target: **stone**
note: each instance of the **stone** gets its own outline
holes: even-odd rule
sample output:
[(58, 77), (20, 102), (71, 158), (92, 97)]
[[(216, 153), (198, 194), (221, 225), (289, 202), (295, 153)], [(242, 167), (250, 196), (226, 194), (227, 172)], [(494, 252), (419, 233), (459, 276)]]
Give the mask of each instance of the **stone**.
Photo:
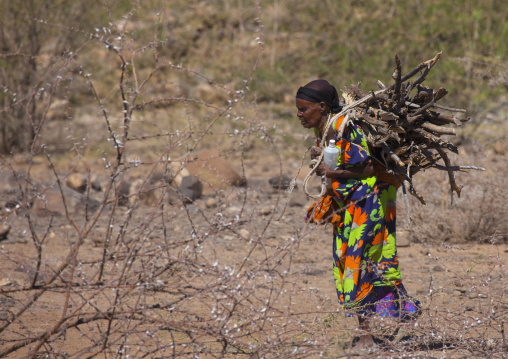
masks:
[(309, 206), (312, 202), (308, 200), (306, 195), (304, 193), (300, 192), (292, 192), (290, 196), (289, 205), (291, 207), (304, 207)]
[(13, 193), (17, 191), (18, 185), (18, 181), (23, 179), (25, 175), (21, 173), (18, 173), (14, 172), (14, 173), (5, 171), (7, 172), (0, 172), (0, 192), (5, 193)]
[(238, 233), (244, 238), (247, 239), (250, 237), (250, 233), (247, 229), (243, 228), (241, 229), (240, 229)]
[(172, 179), (171, 174), (167, 174), (159, 171), (160, 172), (155, 172), (149, 179), (150, 184), (167, 184), (171, 183)]
[(10, 279), (6, 278), (0, 278), (0, 287), (2, 286), (6, 286), (11, 284), (12, 282), (11, 283)]
[(191, 174), (188, 169), (184, 168), (182, 168), (178, 163), (178, 166), (175, 162), (171, 168), (171, 172), (170, 183), (171, 183), (176, 187), (180, 187), (183, 178), (187, 176), (190, 176)]
[(272, 206), (265, 206), (259, 209), (259, 213), (262, 215), (267, 215), (271, 214), (274, 209), (274, 207)]
[(68, 187), (78, 192), (83, 193), (86, 191), (87, 185), (87, 178), (81, 174), (77, 173), (71, 173), (67, 178), (66, 183), (67, 187)]
[[(67, 178), (66, 182), (66, 186), (78, 192), (82, 193), (86, 192), (88, 184), (88, 176), (78, 173), (71, 173)], [(90, 186), (92, 190), (98, 191), (102, 191), (102, 186), (99, 180), (95, 176), (91, 176), (90, 182)]]
[(315, 276), (320, 276), (324, 274), (324, 271), (319, 269), (312, 269), (308, 268), (310, 269), (305, 269), (303, 272), (304, 275)]
[(276, 176), (269, 179), (269, 182), (272, 188), (277, 189), (284, 189), (282, 190), (288, 189), (292, 180), (291, 178), (285, 175), (281, 175), (283, 176)]
[(246, 186), (246, 179), (238, 174), (227, 159), (217, 150), (211, 149), (188, 155), (179, 161), (185, 164), (185, 170), (187, 170), (189, 174), (199, 179), (203, 185), (203, 193), (206, 194), (211, 193), (216, 190), (228, 188), (230, 186)]
[(99, 192), (102, 191), (103, 187), (102, 186), (101, 181), (94, 176), (92, 176), (91, 179), (91, 188), (94, 190)]
[[(54, 214), (65, 215), (66, 208), (70, 214), (84, 214), (85, 207), (90, 214), (94, 212), (99, 208), (100, 204), (97, 200), (82, 195), (71, 189), (64, 187), (60, 190), (56, 185), (44, 191), (35, 198), (32, 205), (32, 209), (34, 213), (41, 216)], [(65, 205), (62, 197), (62, 193), (65, 200)]]
[(160, 196), (162, 195), (160, 186), (152, 185), (141, 179), (136, 179), (130, 184), (129, 191), (129, 195), (128, 199), (130, 204), (134, 205), (135, 203), (151, 207), (156, 206), (159, 202)]
[(239, 206), (233, 205), (229, 205), (226, 209), (225, 211), (227, 214), (234, 215), (238, 214), (241, 210), (242, 208)]
[(5, 172), (0, 172), (0, 203), (2, 208), (6, 208), (11, 210), (22, 204), (24, 200), (20, 190), (20, 188), (27, 188), (28, 192), (25, 197), (25, 201), (36, 194), (41, 190), (42, 186), (32, 179), (27, 178), (26, 172), (20, 171), (7, 171)]
[(207, 199), (205, 203), (206, 208), (213, 208), (217, 207), (218, 203), (218, 200), (215, 198), (211, 197)]
[(396, 243), (397, 247), (401, 248), (404, 247), (409, 247), (410, 245), (410, 241), (409, 239), (411, 235), (410, 231), (406, 229), (398, 229), (396, 235)]
[(180, 191), (183, 196), (191, 201), (194, 201), (202, 196), (203, 188), (201, 181), (197, 178), (193, 176), (184, 176), (182, 180), (180, 187)]
[(182, 204), (182, 199), (181, 195), (178, 190), (170, 186), (167, 192), (167, 202), (171, 205), (178, 205)]
[(410, 245), (410, 243), (407, 237), (403, 236), (399, 237), (400, 236), (397, 236), (396, 243), (397, 247), (401, 248), (404, 247), (409, 247)]
[(0, 241), (7, 239), (8, 233), (10, 232), (11, 228), (11, 226), (7, 225), (0, 225)]
[(438, 265), (437, 265), (433, 267), (433, 271), (436, 272), (441, 272), (445, 271), (445, 269)]
[(129, 197), (131, 189), (132, 184), (127, 181), (123, 180), (118, 184), (117, 183), (118, 188), (115, 190), (118, 191), (118, 204), (124, 206), (128, 204), (129, 202)]

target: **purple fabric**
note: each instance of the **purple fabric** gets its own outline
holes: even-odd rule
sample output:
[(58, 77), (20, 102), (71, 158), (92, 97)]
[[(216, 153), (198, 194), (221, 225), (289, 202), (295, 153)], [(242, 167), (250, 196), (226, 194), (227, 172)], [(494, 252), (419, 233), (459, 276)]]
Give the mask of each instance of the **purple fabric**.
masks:
[(406, 291), (402, 283), (401, 283), (396, 286), (388, 286), (376, 287), (362, 302), (361, 309), (353, 312), (362, 315), (376, 315), (384, 317), (397, 317), (405, 320), (417, 318), (421, 313), (421, 306), (419, 301), (409, 296)]

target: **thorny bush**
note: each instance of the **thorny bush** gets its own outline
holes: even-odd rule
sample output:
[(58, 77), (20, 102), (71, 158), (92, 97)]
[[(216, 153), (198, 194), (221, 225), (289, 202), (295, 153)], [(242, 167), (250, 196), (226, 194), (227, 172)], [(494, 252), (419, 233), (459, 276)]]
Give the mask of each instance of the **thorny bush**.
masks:
[[(279, 190), (268, 195), (251, 186), (235, 187), (209, 179), (208, 202), (189, 202), (173, 184), (198, 150), (215, 148), (219, 157), (234, 162), (246, 178), (257, 157), (264, 156), (280, 175), (286, 169), (277, 144), (283, 138), (254, 102), (245, 100), (263, 50), (261, 11), (256, 3), (254, 15), (244, 27), (238, 47), (244, 50), (245, 37), (254, 42), (245, 58), (250, 67), (241, 80), (234, 78), (219, 84), (199, 70), (175, 64), (162, 49), (170, 43), (164, 18), (171, 10), (163, 7), (149, 19), (154, 23), (150, 40), (140, 45), (128, 31), (140, 6), (135, 5), (119, 24), (110, 12), (110, 25), (90, 32), (69, 27), (61, 30), (85, 34), (86, 40), (73, 52), (60, 55), (58, 71), (49, 73), (42, 95), (35, 86), (25, 105), (41, 100), (44, 104), (43, 115), (33, 128), (35, 138), (24, 156), (2, 156), (2, 232), (10, 232), (0, 251), (0, 357), (59, 358), (180, 358), (302, 358), (359, 355), (351, 345), (357, 335), (355, 319), (338, 311), (331, 282), (323, 289), (309, 282), (322, 274), (308, 266), (321, 260), (304, 246), (325, 246), (329, 230), (306, 225), (300, 220), (304, 210), (293, 211), (288, 205), (291, 195)], [(445, 356), (504, 357), (507, 347), (505, 328), (508, 313), (507, 292), (503, 284), (507, 274), (503, 253), (496, 253), (496, 244), (506, 238), (506, 228), (500, 221), (505, 212), (491, 220), (476, 213), (501, 211), (500, 199), (484, 188), (471, 189), (471, 200), (451, 204), (445, 189), (431, 202), (430, 213), (413, 205), (414, 236), (427, 260), (448, 273), (447, 279), (434, 279), (434, 271), (425, 268), (420, 275), (431, 281), (418, 295), (425, 305), (422, 317), (413, 323), (378, 321), (372, 328), (380, 344), (374, 353), (382, 357)], [(475, 266), (463, 271), (455, 263), (447, 262), (440, 252), (454, 253), (472, 249), (456, 247), (455, 236), (468, 236), (477, 241), (489, 242), (494, 254), (473, 256)], [(76, 172), (82, 175), (81, 193), (69, 190), (67, 185)], [(406, 331), (401, 341), (392, 340), (397, 325)], [(506, 190), (493, 178), (492, 187), (506, 194)], [(442, 246), (433, 248), (428, 237), (434, 237)], [(454, 225), (457, 218), (467, 222), (467, 226)], [(458, 298), (453, 306), (447, 305), (451, 297)], [(428, 218), (440, 213), (434, 224)], [(469, 187), (481, 179), (472, 177)]]

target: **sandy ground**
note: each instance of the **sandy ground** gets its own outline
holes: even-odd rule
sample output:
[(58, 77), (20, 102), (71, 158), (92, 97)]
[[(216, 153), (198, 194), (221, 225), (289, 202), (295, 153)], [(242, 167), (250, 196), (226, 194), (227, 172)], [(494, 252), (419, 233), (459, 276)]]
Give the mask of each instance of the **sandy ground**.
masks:
[[(9, 358), (24, 357), (40, 341), (31, 339), (54, 330), (51, 340), (38, 350), (48, 357), (85, 357), (85, 352), (102, 357), (127, 357), (117, 339), (108, 351), (100, 351), (105, 324), (81, 325), (62, 331), (62, 318), (66, 312), (68, 323), (91, 312), (102, 313), (116, 305), (109, 291), (119, 285), (132, 286), (148, 273), (157, 273), (151, 280), (162, 288), (136, 297), (131, 291), (120, 301), (124, 307), (140, 308), (136, 300), (150, 305), (169, 302), (188, 287), (195, 290), (188, 300), (168, 309), (157, 317), (138, 321), (118, 319), (124, 328), (133, 325), (127, 342), (139, 347), (138, 331), (152, 330), (167, 343), (182, 344), (188, 340), (183, 334), (172, 336), (166, 330), (171, 312), (180, 322), (207, 322), (214, 310), (209, 298), (218, 301), (235, 298), (234, 289), (242, 285), (252, 298), (242, 293), (235, 322), (245, 332), (241, 339), (257, 343), (270, 332), (279, 340), (290, 338), (291, 343), (303, 343), (293, 355), (279, 347), (266, 344), (267, 352), (260, 351), (259, 357), (352, 357), (364, 354), (371, 357), (433, 357), (440, 358), (485, 357), (504, 358), (507, 350), (505, 333), (508, 310), (508, 244), (464, 244), (422, 243), (412, 234), (403, 230), (398, 231), (398, 253), (405, 285), (409, 293), (422, 302), (423, 314), (415, 323), (401, 324), (405, 331), (397, 343), (393, 337), (397, 322), (374, 319), (371, 329), (379, 346), (373, 353), (359, 353), (354, 346), (359, 334), (356, 330), (356, 318), (348, 317), (340, 310), (333, 283), (331, 227), (306, 226), (301, 219), (309, 202), (298, 187), (291, 196), (268, 186), (268, 179), (273, 174), (260, 170), (261, 176), (253, 177), (246, 188), (230, 189), (221, 196), (209, 195), (186, 206), (166, 206), (157, 210), (144, 205), (130, 212), (126, 206), (108, 209), (80, 243), (78, 239), (86, 225), (84, 213), (50, 216), (31, 215), (30, 219), (42, 245), (40, 270), (36, 271), (38, 252), (31, 235), (27, 212), (5, 216), (3, 223), (12, 226), (8, 238), (0, 243), (1, 324), (4, 329), (0, 336), (0, 351), (26, 340), (26, 346), (11, 352)], [(142, 344), (154, 350), (148, 357), (250, 357), (229, 351), (213, 355), (179, 349), (170, 353), (157, 349), (159, 341)], [(108, 250), (116, 252), (104, 266), (103, 280), (96, 286), (90, 284), (97, 280), (108, 234), (108, 227), (112, 228)], [(162, 271), (159, 262), (173, 258), (177, 264), (169, 273)], [(263, 315), (270, 315), (270, 329), (253, 325)], [(225, 270), (235, 273), (227, 286), (220, 278)], [(68, 259), (78, 243), (79, 247), (76, 262)], [(29, 289), (36, 272), (40, 287)], [(69, 290), (68, 283), (77, 283), (82, 290)], [(60, 274), (56, 274), (62, 263), (71, 263)], [(127, 224), (127, 234), (119, 241), (121, 230)], [(129, 357), (141, 357), (141, 352), (133, 351)], [(207, 293), (198, 292), (197, 288), (208, 288)], [(203, 346), (214, 349), (215, 343)], [(134, 265), (127, 260), (137, 258)], [(311, 349), (303, 349), (311, 342)], [(50, 289), (40, 292), (45, 285)]]

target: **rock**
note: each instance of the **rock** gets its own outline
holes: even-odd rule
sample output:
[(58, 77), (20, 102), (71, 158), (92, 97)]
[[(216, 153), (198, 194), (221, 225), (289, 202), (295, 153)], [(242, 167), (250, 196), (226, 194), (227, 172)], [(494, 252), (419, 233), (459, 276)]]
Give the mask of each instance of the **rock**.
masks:
[(205, 204), (206, 208), (213, 208), (217, 207), (218, 203), (218, 200), (215, 198), (211, 197), (207, 199)]
[[(66, 207), (69, 213), (76, 214), (84, 214), (85, 207), (89, 213), (92, 213), (98, 209), (100, 205), (98, 201), (80, 194), (75, 191), (65, 187), (62, 187), (62, 191), (56, 186), (53, 187), (48, 189), (43, 193), (35, 198), (32, 205), (32, 209), (35, 214), (42, 216), (56, 214), (64, 215)], [(65, 200), (65, 205), (62, 197), (62, 193)]]
[(279, 189), (284, 189), (282, 190), (288, 189), (292, 180), (292, 179), (285, 175), (281, 175), (283, 176), (278, 176), (270, 178), (269, 182), (272, 187), (272, 188)]
[[(185, 168), (188, 172), (191, 175), (198, 178), (202, 183), (204, 187), (203, 189), (205, 194), (210, 193), (216, 190), (227, 188), (229, 186), (246, 186), (246, 180), (236, 172), (226, 158), (222, 156), (217, 150), (206, 150), (198, 153), (189, 155), (182, 159), (181, 162), (186, 163)], [(173, 172), (175, 167), (173, 166)]]
[(411, 235), (410, 231), (409, 231), (406, 229), (398, 229), (396, 235), (396, 243), (397, 247), (401, 248), (402, 247), (409, 247), (410, 245), (410, 241), (409, 239)]
[(171, 171), (170, 183), (171, 183), (176, 187), (180, 187), (183, 178), (187, 176), (190, 176), (192, 174), (185, 168), (181, 168), (180, 164), (173, 164)]
[(11, 228), (9, 225), (0, 225), (0, 241), (7, 239), (8, 233), (10, 232)]
[[(174, 205), (188, 204), (191, 203), (202, 196), (203, 185), (196, 177), (192, 176), (186, 176), (182, 178), (181, 185), (177, 188), (170, 186), (167, 192), (167, 200), (169, 204)], [(213, 203), (207, 201), (207, 206), (213, 206)], [(214, 199), (210, 198), (209, 201)]]
[(241, 229), (240, 229), (238, 233), (243, 237), (246, 239), (248, 239), (250, 237), (250, 233), (247, 229), (243, 228)]
[(150, 184), (167, 184), (171, 183), (172, 179), (171, 175), (160, 172), (155, 172), (150, 178), (149, 180)]
[(182, 204), (182, 203), (183, 197), (182, 199), (181, 195), (178, 190), (172, 187), (169, 187), (167, 194), (167, 202), (171, 205), (177, 205)]
[(85, 193), (87, 186), (87, 178), (84, 176), (78, 173), (73, 173), (68, 176), (66, 183), (67, 186), (72, 189), (81, 193)]
[(410, 245), (410, 243), (407, 237), (403, 236), (397, 236), (396, 241), (396, 243), (397, 247), (401, 248), (402, 247), (409, 247)]
[(20, 188), (28, 188), (28, 193), (26, 193), (25, 200), (36, 194), (43, 187), (32, 179), (26, 177), (26, 173), (22, 171), (11, 171), (9, 172), (0, 172), (0, 203), (3, 208), (14, 209), (24, 201), (21, 193)]
[(0, 172), (0, 192), (5, 193), (13, 193), (17, 190), (18, 186), (17, 182), (18, 182), (19, 175), (25, 177), (21, 174), (9, 172)]
[(433, 271), (436, 272), (441, 272), (445, 271), (445, 269), (438, 265), (437, 265), (433, 267)]
[(181, 194), (185, 197), (193, 201), (201, 197), (203, 190), (203, 186), (199, 179), (193, 176), (184, 176), (182, 180), (180, 187)]
[(156, 185), (152, 185), (141, 179), (137, 179), (130, 184), (128, 201), (132, 205), (136, 203), (151, 207), (156, 206), (159, 202), (160, 197), (162, 193), (161, 191), (161, 187)]
[(230, 205), (226, 208), (225, 212), (230, 215), (237, 215), (242, 209), (242, 207), (234, 205)]
[(0, 278), (0, 287), (2, 286), (6, 286), (11, 284), (12, 282), (11, 283), (10, 279), (6, 278)]
[(307, 199), (307, 197), (304, 193), (298, 192), (292, 192), (290, 196), (289, 205), (291, 207), (306, 207), (308, 204), (310, 207), (311, 202)]
[[(88, 176), (78, 173), (72, 173), (67, 177), (66, 186), (78, 192), (82, 193), (86, 192), (88, 184)], [(102, 191), (102, 186), (99, 180), (95, 176), (91, 176), (90, 183), (92, 189), (98, 191)]]
[(259, 213), (262, 215), (267, 215), (271, 214), (274, 209), (274, 207), (272, 206), (265, 206), (259, 209)]
[(304, 275), (315, 276), (320, 276), (324, 274), (324, 272), (323, 270), (315, 269), (305, 269), (303, 272)]
[(186, 211), (187, 210), (189, 214), (197, 214), (199, 212), (199, 208), (197, 206), (193, 205), (190, 205), (186, 207)]
[(94, 176), (92, 176), (91, 179), (91, 188), (94, 190), (99, 192), (103, 190), (102, 185), (99, 179), (98, 179)]

